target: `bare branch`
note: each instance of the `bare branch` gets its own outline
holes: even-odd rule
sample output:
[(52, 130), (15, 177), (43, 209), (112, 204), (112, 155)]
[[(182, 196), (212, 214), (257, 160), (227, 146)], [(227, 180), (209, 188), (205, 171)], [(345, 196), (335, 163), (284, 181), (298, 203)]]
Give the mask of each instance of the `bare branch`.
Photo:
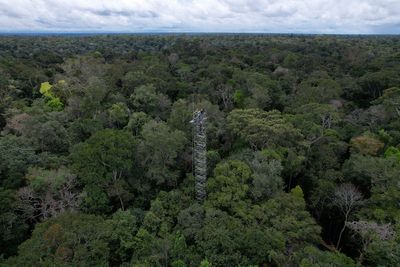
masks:
[(338, 207), (344, 216), (344, 223), (339, 235), (338, 240), (336, 245), (336, 249), (338, 249), (341, 241), (342, 235), (346, 227), (349, 215), (356, 207), (362, 203), (362, 195), (353, 184), (342, 184), (335, 190), (334, 195), (332, 199), (333, 204)]

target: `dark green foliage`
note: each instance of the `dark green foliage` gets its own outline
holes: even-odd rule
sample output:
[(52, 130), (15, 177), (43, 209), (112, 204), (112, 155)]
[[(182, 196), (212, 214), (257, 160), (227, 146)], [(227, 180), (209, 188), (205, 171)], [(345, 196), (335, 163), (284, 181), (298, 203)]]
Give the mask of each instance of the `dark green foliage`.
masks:
[(293, 96), (293, 107), (299, 106), (310, 103), (321, 103), (319, 104), (327, 103), (331, 100), (338, 99), (342, 92), (339, 84), (335, 81), (330, 78), (328, 74), (321, 72), (314, 72), (309, 78), (305, 80), (300, 84), (297, 92)]
[(19, 257), (9, 260), (9, 264), (16, 266), (29, 265), (54, 266), (54, 265), (63, 266), (75, 266), (84, 262), (86, 266), (105, 266), (110, 253), (107, 243), (107, 238), (111, 231), (102, 218), (91, 215), (69, 214), (68, 213), (37, 225), (30, 239), (22, 244), (19, 248)]
[[(400, 261), (399, 235), (400, 231), (400, 151), (400, 82), (398, 58), (400, 41), (397, 36), (251, 35), (139, 35), (0, 37), (0, 266), (152, 266), (193, 267), (242, 266), (347, 266), (398, 266)], [(207, 197), (203, 203), (195, 202), (192, 112), (200, 109), (207, 111)]]
[(150, 121), (142, 127), (141, 135), (143, 139), (140, 145), (140, 160), (145, 172), (145, 177), (159, 185), (163, 184), (172, 185), (176, 184), (177, 180), (177, 172), (170, 168), (176, 164), (178, 155), (182, 152), (187, 139), (184, 137), (184, 133), (178, 130), (172, 130), (167, 124), (163, 122)]
[(395, 182), (397, 178), (400, 174), (400, 169), (398, 169), (398, 163), (395, 158), (379, 158), (368, 156), (364, 156), (359, 154), (355, 154), (350, 157), (345, 163), (343, 167), (343, 171), (346, 176), (346, 179), (350, 180), (359, 185), (365, 187), (369, 188), (373, 185), (377, 191), (383, 192), (390, 188), (391, 184)]
[(165, 95), (156, 92), (156, 88), (152, 85), (143, 85), (135, 89), (134, 93), (130, 97), (130, 101), (133, 108), (135, 110), (144, 112), (152, 116), (157, 117), (157, 116), (166, 119), (170, 105), (171, 104), (169, 98)]
[(124, 208), (124, 202), (130, 198), (130, 195), (127, 182), (135, 183), (131, 174), (135, 164), (135, 151), (137, 146), (137, 142), (131, 134), (125, 131), (119, 130), (106, 129), (96, 133), (83, 143), (78, 144), (72, 148), (71, 159), (73, 163), (73, 168), (77, 173), (79, 179), (84, 186), (84, 192), (86, 192), (86, 196), (83, 201), (83, 205), (86, 211), (101, 212), (108, 210), (108, 197), (113, 198), (117, 198), (122, 208)]
[(124, 127), (128, 130), (132, 131), (132, 133), (135, 137), (136, 136), (140, 135), (142, 128), (145, 124), (151, 120), (150, 116), (143, 112), (134, 112), (134, 113), (130, 115), (130, 118), (128, 123), (126, 127)]
[(67, 131), (62, 122), (61, 123), (57, 113), (49, 115), (41, 115), (33, 116), (28, 119), (24, 122), (23, 132), (23, 136), (27, 138), (35, 149), (40, 151), (44, 151), (52, 153), (65, 153), (68, 149), (70, 144), (69, 135)]
[(25, 239), (27, 238), (28, 229), (28, 225), (24, 222), (23, 217), (19, 214), (17, 210), (18, 206), (17, 199), (18, 199), (15, 191), (0, 188), (0, 226), (1, 224), (0, 233), (0, 249), (2, 257), (7, 257), (16, 253), (17, 246)]
[(342, 254), (337, 252), (333, 252), (321, 251), (314, 247), (307, 247), (297, 255), (299, 264), (300, 267), (340, 267), (355, 267), (361, 265), (356, 264), (352, 259)]
[(0, 138), (0, 183), (1, 187), (8, 188), (17, 188), (22, 185), (23, 177), (28, 167), (31, 165), (38, 163), (38, 158), (36, 157), (34, 149), (23, 139), (12, 135), (8, 135)]
[(274, 196), (278, 193), (282, 191), (283, 187), (283, 180), (281, 175), (283, 168), (279, 160), (268, 160), (266, 156), (261, 153), (256, 153), (255, 157), (251, 163), (251, 167), (253, 171), (252, 178), (253, 180), (251, 189), (253, 197), (258, 200), (275, 197)]
[(373, 72), (374, 73), (368, 73), (361, 77), (359, 81), (361, 92), (358, 92), (355, 97), (357, 97), (363, 101), (371, 101), (380, 97), (385, 89), (398, 85), (400, 78), (398, 74), (392, 71), (384, 70)]
[(86, 141), (84, 143), (78, 144), (74, 147), (71, 154), (71, 158), (73, 162), (73, 166), (76, 170), (80, 178), (86, 184), (95, 184), (102, 185), (113, 179), (114, 175), (120, 176), (129, 171), (133, 167), (134, 153), (136, 142), (134, 138), (126, 131), (106, 129), (95, 134)]

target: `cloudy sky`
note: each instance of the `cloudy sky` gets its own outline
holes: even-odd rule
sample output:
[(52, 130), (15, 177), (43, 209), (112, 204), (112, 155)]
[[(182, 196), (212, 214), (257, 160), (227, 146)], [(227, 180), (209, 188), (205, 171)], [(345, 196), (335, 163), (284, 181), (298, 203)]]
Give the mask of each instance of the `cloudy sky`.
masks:
[(52, 32), (222, 32), (255, 32), (278, 33), (315, 33), (400, 34), (400, 0), (0, 0), (0, 32), (32, 31), (37, 32), (47, 31)]

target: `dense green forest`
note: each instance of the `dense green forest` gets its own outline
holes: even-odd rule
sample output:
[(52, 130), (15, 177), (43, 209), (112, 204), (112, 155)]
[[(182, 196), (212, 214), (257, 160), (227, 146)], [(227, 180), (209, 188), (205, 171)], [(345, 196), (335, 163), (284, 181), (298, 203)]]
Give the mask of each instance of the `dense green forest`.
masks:
[[(169, 266), (173, 267), (240, 266), (400, 266), (400, 36), (216, 35), (112, 35), (86, 36), (1, 36), (0, 42), (0, 266)], [(207, 112), (207, 196), (203, 203), (196, 201), (193, 171), (193, 111), (203, 109)]]

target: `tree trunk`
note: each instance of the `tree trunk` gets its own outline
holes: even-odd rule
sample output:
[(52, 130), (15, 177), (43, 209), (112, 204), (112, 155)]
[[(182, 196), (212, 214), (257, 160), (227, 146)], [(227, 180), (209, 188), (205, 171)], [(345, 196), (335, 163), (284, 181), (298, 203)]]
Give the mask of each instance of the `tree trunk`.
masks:
[(346, 213), (345, 218), (344, 224), (340, 232), (336, 246), (336, 249), (339, 250), (339, 246), (341, 241), (342, 235), (346, 227), (347, 220), (348, 218), (348, 213), (347, 215)]
[(121, 208), (124, 212), (125, 208), (124, 210), (124, 204), (122, 199), (120, 193), (118, 193), (118, 197), (121, 205)]

